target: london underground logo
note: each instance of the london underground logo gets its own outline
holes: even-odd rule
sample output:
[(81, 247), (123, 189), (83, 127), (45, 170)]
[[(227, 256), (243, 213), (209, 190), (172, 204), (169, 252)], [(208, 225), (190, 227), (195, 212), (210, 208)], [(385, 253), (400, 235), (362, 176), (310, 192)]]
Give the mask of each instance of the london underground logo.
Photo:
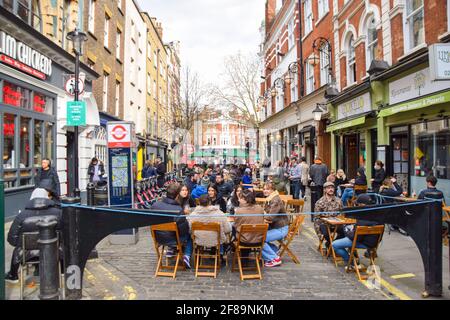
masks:
[(123, 140), (127, 135), (127, 130), (122, 125), (118, 125), (114, 127), (111, 132), (112, 137), (117, 140)]

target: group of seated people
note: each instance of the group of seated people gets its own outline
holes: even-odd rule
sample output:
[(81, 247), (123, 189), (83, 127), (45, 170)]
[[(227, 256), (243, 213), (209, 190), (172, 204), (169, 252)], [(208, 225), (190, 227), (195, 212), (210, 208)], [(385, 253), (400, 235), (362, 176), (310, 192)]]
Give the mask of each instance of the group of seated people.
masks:
[[(278, 253), (279, 247), (271, 242), (281, 240), (287, 235), (289, 227), (289, 221), (284, 203), (279, 196), (272, 183), (268, 182), (264, 187), (264, 192), (266, 199), (264, 207), (256, 204), (256, 197), (253, 189), (246, 189), (239, 185), (234, 188), (227, 203), (216, 184), (210, 184), (206, 187), (207, 193), (199, 196), (198, 200), (194, 200), (189, 188), (186, 184), (181, 185), (177, 183), (170, 184), (167, 188), (166, 196), (152, 206), (152, 210), (174, 211), (174, 220), (177, 224), (180, 240), (185, 246), (183, 260), (184, 265), (189, 269), (193, 246), (191, 232), (192, 222), (220, 222), (220, 229), (221, 255), (225, 254), (225, 248), (229, 248), (232, 241), (239, 238), (240, 228), (243, 224), (270, 224), (262, 251), (262, 256), (266, 267), (274, 267), (283, 264)], [(175, 255), (176, 240), (173, 234), (158, 231), (155, 236), (159, 244), (167, 245), (170, 249), (166, 253), (168, 257)], [(217, 244), (217, 236), (211, 232), (205, 231), (197, 231), (195, 235), (197, 245), (213, 247)], [(256, 243), (262, 239), (255, 239), (253, 235), (240, 234), (241, 243)], [(229, 222), (226, 213), (233, 213), (233, 223)]]

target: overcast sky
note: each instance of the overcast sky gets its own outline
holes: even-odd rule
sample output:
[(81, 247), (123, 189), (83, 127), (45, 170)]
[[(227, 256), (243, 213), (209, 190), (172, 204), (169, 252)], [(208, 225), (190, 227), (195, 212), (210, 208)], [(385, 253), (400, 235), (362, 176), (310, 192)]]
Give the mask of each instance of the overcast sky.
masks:
[(250, 52), (257, 53), (260, 41), (259, 28), (264, 17), (264, 10), (265, 0), (138, 0), (141, 9), (148, 12), (151, 17), (155, 17), (163, 23), (163, 41), (168, 42), (178, 39), (181, 43), (181, 61), (182, 65), (188, 64), (198, 72), (204, 82), (217, 83), (217, 77), (221, 73), (224, 57), (239, 51), (245, 53)]

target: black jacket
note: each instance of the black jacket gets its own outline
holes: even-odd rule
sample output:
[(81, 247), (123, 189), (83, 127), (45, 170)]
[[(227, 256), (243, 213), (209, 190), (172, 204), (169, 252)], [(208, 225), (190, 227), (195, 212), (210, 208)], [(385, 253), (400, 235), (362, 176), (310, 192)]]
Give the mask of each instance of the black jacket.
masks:
[(159, 163), (156, 168), (157, 180), (158, 187), (163, 187), (165, 182), (165, 175), (167, 172), (166, 166), (164, 162)]
[(312, 180), (316, 186), (322, 186), (325, 184), (327, 177), (329, 174), (328, 168), (325, 164), (321, 163), (323, 164), (313, 164), (310, 168), (309, 174)]
[(219, 206), (220, 210), (225, 213), (226, 213), (227, 209), (226, 201), (222, 198), (220, 197), (216, 197), (215, 201), (213, 201), (212, 200), (211, 205), (215, 206)]
[[(178, 230), (180, 238), (185, 238), (190, 236), (189, 229), (189, 225), (184, 214), (182, 209), (179, 203), (175, 200), (166, 197), (159, 201), (158, 201), (152, 205), (151, 210), (175, 211), (178, 213), (172, 213), (164, 212), (164, 214), (172, 215), (174, 216), (173, 221), (177, 223)], [(169, 244), (176, 241), (175, 234), (172, 232), (156, 232), (156, 238), (159, 244)]]
[(219, 198), (228, 198), (230, 197), (232, 192), (233, 192), (234, 186), (232, 182), (228, 182), (222, 181), (222, 183), (221, 184), (217, 184), (217, 187), (219, 192), (217, 196)]
[[(90, 181), (91, 183), (93, 178), (93, 177), (95, 174), (95, 164), (94, 166), (91, 162), (88, 167), (88, 174)], [(102, 176), (105, 174), (105, 170), (103, 162), (99, 162), (99, 175), (102, 180)]]
[[(20, 213), (15, 218), (12, 224), (8, 234), (7, 240), (9, 244), (15, 247), (21, 246), (21, 240), (22, 226), (24, 221), (28, 218), (38, 216), (56, 216), (59, 225), (61, 220), (62, 211), (60, 207), (57, 203), (52, 200), (43, 198), (35, 198), (37, 199), (30, 200), (25, 207), (25, 210)], [(57, 228), (59, 228), (58, 224)]]
[[(357, 242), (366, 246), (369, 248), (373, 248), (376, 246), (378, 239), (378, 235), (367, 235), (365, 236), (359, 236)], [(356, 230), (356, 226), (374, 226), (379, 225), (379, 223), (370, 221), (362, 220), (357, 220), (356, 224), (350, 232), (345, 232), (346, 237), (353, 241), (354, 239), (354, 235)]]
[(35, 179), (35, 187), (37, 188), (41, 187), (41, 181), (45, 180), (49, 180), (51, 183), (54, 194), (59, 197), (61, 194), (60, 187), (60, 183), (58, 175), (56, 171), (52, 166), (49, 170), (44, 170), (41, 168), (38, 170)]
[(372, 188), (375, 193), (378, 193), (381, 185), (386, 177), (386, 173), (384, 169), (382, 168), (378, 170), (375, 170), (374, 179), (373, 177), (374, 181), (372, 183)]
[[(403, 191), (402, 187), (396, 182), (394, 184), (395, 189), (392, 188), (388, 189), (383, 189), (379, 194), (383, 196), (392, 197), (397, 197), (401, 195), (402, 195)], [(393, 202), (393, 199), (385, 198), (384, 197), (384, 202)]]

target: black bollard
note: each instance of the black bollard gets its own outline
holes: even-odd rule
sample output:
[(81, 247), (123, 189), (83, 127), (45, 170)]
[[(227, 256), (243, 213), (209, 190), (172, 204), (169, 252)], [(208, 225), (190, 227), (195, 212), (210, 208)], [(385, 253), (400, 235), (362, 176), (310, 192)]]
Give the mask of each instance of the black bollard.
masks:
[[(315, 204), (318, 200), (318, 188), (313, 181), (310, 185), (311, 195), (311, 212), (314, 212)], [(314, 215), (311, 215), (311, 221), (313, 221)]]
[(86, 189), (87, 193), (87, 205), (89, 206), (93, 206), (94, 204), (94, 196), (95, 184), (91, 182), (90, 184), (89, 182)]
[(40, 283), (40, 294), (39, 296), (41, 300), (59, 300), (59, 273), (58, 240), (56, 232), (57, 221), (55, 216), (45, 216), (36, 224), (39, 228), (39, 238), (38, 242), (39, 246), (39, 255), (40, 261), (39, 265)]

